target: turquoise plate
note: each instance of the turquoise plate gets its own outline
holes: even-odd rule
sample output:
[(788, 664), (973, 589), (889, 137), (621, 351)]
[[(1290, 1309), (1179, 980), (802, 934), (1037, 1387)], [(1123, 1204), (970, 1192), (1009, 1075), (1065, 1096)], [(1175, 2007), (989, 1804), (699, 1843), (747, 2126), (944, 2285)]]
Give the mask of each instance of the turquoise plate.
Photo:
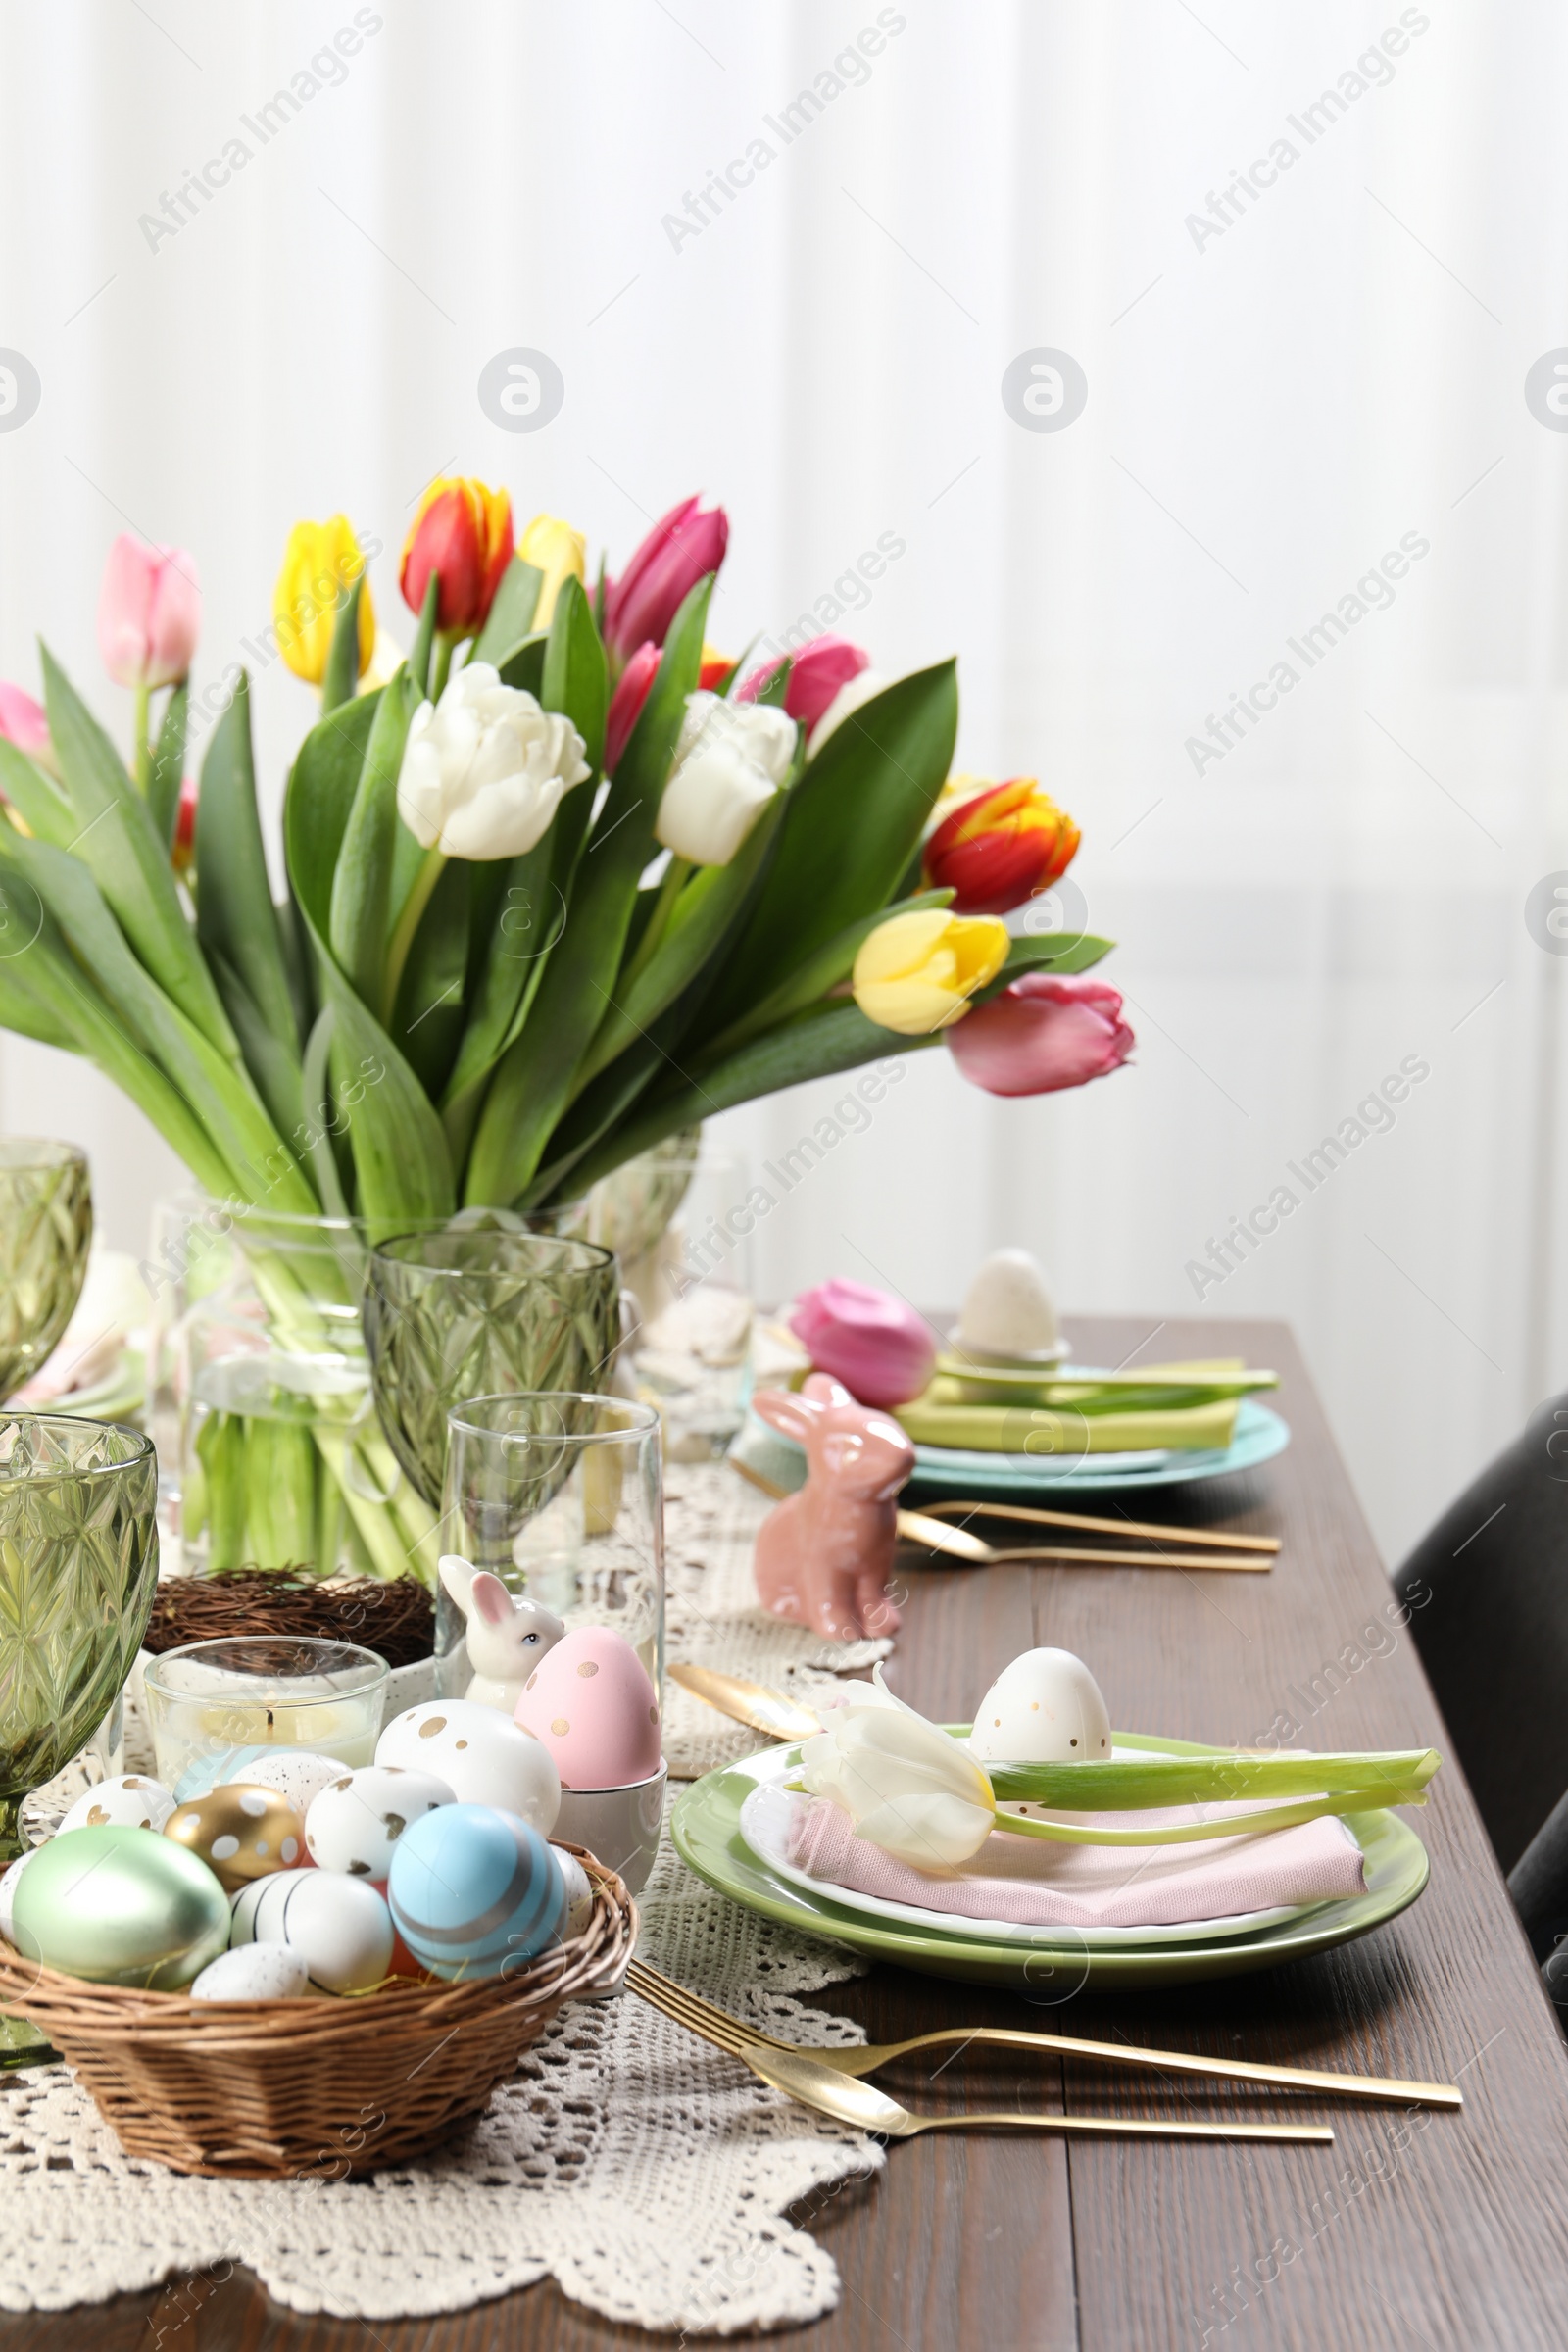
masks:
[[(944, 1495), (1017, 1496), (1140, 1490), (1214, 1479), (1254, 1469), (1282, 1452), (1290, 1443), (1290, 1427), (1275, 1411), (1248, 1397), (1239, 1402), (1231, 1446), (1195, 1452), (1164, 1448), (1069, 1458), (915, 1446), (916, 1466), (904, 1492), (906, 1499)], [(788, 1493), (805, 1483), (805, 1454), (800, 1446), (750, 1413), (730, 1451), (735, 1461)]]
[[(1009, 1986), (1048, 2006), (1066, 2000), (1087, 1984), (1137, 1986), (1200, 1981), (1260, 1971), (1352, 1940), (1397, 1915), (1422, 1893), (1430, 1873), (1429, 1857), (1416, 1834), (1389, 1810), (1357, 1815), (1346, 1823), (1366, 1856), (1366, 1891), (1361, 1895), (1312, 1906), (1298, 1916), (1248, 1935), (1144, 1947), (1092, 1947), (1065, 1931), (1059, 1945), (1000, 1944), (970, 1936), (897, 1925), (812, 1895), (775, 1874), (749, 1846), (739, 1831), (740, 1807), (756, 1781), (745, 1763), (715, 1771), (683, 1790), (671, 1812), (671, 1836), (683, 1859), (706, 1883), (765, 1917), (924, 1974)], [(1190, 1744), (1170, 1741), (1170, 1752), (1194, 1752)]]

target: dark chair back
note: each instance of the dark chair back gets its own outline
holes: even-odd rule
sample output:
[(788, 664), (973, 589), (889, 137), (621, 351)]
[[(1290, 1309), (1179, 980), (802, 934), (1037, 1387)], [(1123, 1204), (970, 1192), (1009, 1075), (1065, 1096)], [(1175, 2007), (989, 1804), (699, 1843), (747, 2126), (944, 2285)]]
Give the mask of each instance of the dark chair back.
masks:
[(1568, 1788), (1568, 1393), (1539, 1407), (1521, 1436), (1478, 1476), (1415, 1547), (1395, 1578), (1396, 1589), (1410, 1609), (1410, 1629), (1501, 1867), (1509, 1872)]

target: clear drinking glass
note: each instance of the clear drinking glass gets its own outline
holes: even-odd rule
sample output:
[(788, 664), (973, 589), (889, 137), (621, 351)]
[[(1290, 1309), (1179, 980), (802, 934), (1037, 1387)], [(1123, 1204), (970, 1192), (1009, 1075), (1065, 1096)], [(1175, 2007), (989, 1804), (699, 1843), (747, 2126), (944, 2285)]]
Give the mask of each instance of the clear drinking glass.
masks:
[(740, 1156), (693, 1156), (663, 1161), (661, 1174), (681, 1189), (668, 1222), (639, 1259), (624, 1262), (624, 1280), (637, 1298), (642, 1318), (631, 1348), (638, 1392), (661, 1409), (668, 1459), (697, 1462), (723, 1453), (743, 1422), (747, 1397), (753, 1316), (753, 1227), (747, 1164)]
[(365, 1281), (364, 1321), (376, 1405), (387, 1442), (416, 1489), (434, 1508), (441, 1499), (449, 1413), (466, 1398), (504, 1392), (588, 1391), (605, 1381), (620, 1337), (618, 1271), (611, 1250), (585, 1242), (523, 1232), (457, 1226), (394, 1237), (371, 1250)]
[[(573, 1627), (600, 1624), (618, 1631), (638, 1653), (662, 1701), (664, 1597), (662, 1426), (656, 1410), (616, 1396), (556, 1392), (472, 1397), (451, 1413), (441, 1527), (441, 1546), (497, 1575), (516, 1597), (530, 1597)], [(462, 1697), (468, 1678), (463, 1615), (443, 1587), (437, 1597), (437, 1681), (442, 1696)]]
[(0, 1398), (11, 1395), (46, 1362), (74, 1312), (84, 1281), (93, 1224), (89, 1171), (85, 1155), (74, 1144), (28, 1138), (0, 1138)]

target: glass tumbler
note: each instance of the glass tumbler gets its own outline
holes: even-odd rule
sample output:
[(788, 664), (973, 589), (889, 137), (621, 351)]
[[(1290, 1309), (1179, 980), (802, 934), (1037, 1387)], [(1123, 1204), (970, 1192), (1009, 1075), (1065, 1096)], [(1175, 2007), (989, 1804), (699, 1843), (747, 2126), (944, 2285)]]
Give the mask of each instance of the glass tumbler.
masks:
[(64, 1332), (78, 1299), (84, 1281), (93, 1224), (89, 1172), (85, 1154), (74, 1144), (28, 1138), (0, 1138), (0, 1397), (12, 1395), (44, 1364)]
[[(604, 1626), (618, 1631), (637, 1652), (662, 1703), (664, 1602), (662, 1424), (653, 1408), (620, 1397), (557, 1392), (472, 1397), (451, 1413), (441, 1527), (441, 1547), (497, 1576), (517, 1598), (527, 1597), (561, 1617), (567, 1627)], [(463, 1697), (471, 1669), (466, 1652), (464, 1616), (444, 1585), (437, 1597), (437, 1682), (441, 1696)]]

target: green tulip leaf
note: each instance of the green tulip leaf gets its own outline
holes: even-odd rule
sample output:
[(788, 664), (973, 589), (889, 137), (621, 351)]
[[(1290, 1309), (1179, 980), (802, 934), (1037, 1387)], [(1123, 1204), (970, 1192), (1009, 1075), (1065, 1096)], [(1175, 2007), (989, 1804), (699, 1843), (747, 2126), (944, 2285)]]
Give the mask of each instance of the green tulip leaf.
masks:
[(164, 714), (152, 759), (148, 798), (150, 813), (168, 849), (173, 850), (184, 772), (189, 698), (188, 683), (182, 680), (172, 693)]
[(106, 734), (86, 709), (45, 646), (41, 654), (51, 736), (78, 824), (76, 837), (67, 845), (89, 868), (141, 963), (192, 1022), (230, 1059), (238, 1059), (239, 1047), (179, 899), (167, 846), (142, 796), (136, 790)]
[(69, 848), (81, 828), (66, 793), (25, 755), (6, 738), (0, 735), (0, 790), (15, 807), (32, 834), (60, 848)]
[(1090, 934), (1064, 935), (1046, 934), (1012, 940), (1004, 964), (994, 980), (975, 993), (974, 1002), (982, 1004), (1001, 993), (1024, 972), (1043, 969), (1066, 975), (1090, 968), (1113, 950), (1115, 942)]
[(485, 621), (468, 659), (492, 663), (499, 671), (532, 632), (544, 573), (514, 554), (497, 589)]
[(391, 914), (394, 850), (401, 824), (396, 797), (408, 730), (419, 695), (412, 670), (406, 663), (384, 690), (375, 714), (333, 874), (327, 934), (334, 960), (368, 1006), (379, 1003)]
[(324, 715), (354, 698), (360, 675), (360, 612), (367, 577), (362, 569), (349, 588), (339, 595), (331, 644), (321, 683), (321, 705)]
[(204, 760), (196, 822), (197, 934), (244, 1050), (246, 1027), (255, 1041), (256, 1023), (229, 1004), (223, 978), (236, 976), (271, 1046), (265, 1055), (265, 1070), (245, 1054), (274, 1119), (287, 1134), (300, 1119), (299, 1034), (282, 941), (281, 917), (272, 901), (257, 806), (251, 733), (248, 678), (242, 672), (230, 704), (217, 724)]

